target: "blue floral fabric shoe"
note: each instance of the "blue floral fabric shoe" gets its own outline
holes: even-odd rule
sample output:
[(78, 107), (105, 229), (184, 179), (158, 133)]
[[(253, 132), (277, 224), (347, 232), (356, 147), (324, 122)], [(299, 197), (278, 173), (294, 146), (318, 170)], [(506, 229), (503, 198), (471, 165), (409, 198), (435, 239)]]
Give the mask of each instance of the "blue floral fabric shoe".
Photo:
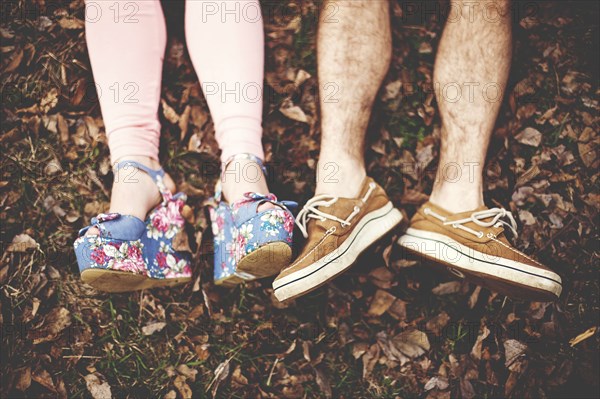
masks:
[[(163, 196), (163, 202), (149, 214), (146, 224), (146, 234), (142, 235), (143, 256), (146, 263), (148, 276), (152, 279), (171, 283), (163, 285), (173, 285), (189, 281), (192, 275), (191, 264), (191, 254), (187, 242), (187, 236), (185, 230), (185, 221), (182, 215), (182, 210), (187, 199), (185, 193), (178, 193), (174, 195), (169, 191), (160, 189)], [(181, 249), (177, 243), (184, 243)]]
[[(173, 241), (178, 234), (183, 234), (184, 221), (181, 213), (185, 200), (185, 195), (181, 193), (174, 195), (167, 190), (163, 182), (164, 173), (162, 169), (154, 171), (134, 161), (124, 161), (116, 165), (117, 171), (125, 167), (134, 167), (148, 173), (155, 181), (163, 197), (162, 203), (152, 210), (145, 222), (136, 217), (117, 213), (101, 214), (91, 220), (91, 225), (80, 230), (78, 239), (73, 243), (81, 275), (83, 281), (102, 291), (113, 292), (124, 292), (160, 286), (168, 286), (186, 282), (191, 279), (191, 253), (182, 251), (178, 251), (173, 248)], [(87, 230), (95, 226), (100, 231), (99, 235), (86, 235)]]
[(224, 282), (228, 276), (234, 275), (236, 270), (236, 242), (233, 238), (237, 236), (231, 211), (231, 207), (226, 202), (218, 202), (218, 204), (209, 207), (213, 235), (214, 249), (214, 279), (215, 283), (220, 284)]
[[(291, 248), (294, 223), (294, 218), (288, 207), (298, 206), (294, 201), (278, 201), (274, 194), (246, 193), (244, 198), (231, 204), (221, 200), (220, 184), (218, 184), (213, 204), (209, 208), (214, 239), (214, 279), (216, 284), (231, 286), (238, 284), (246, 280), (252, 280), (274, 275), (290, 263), (292, 252)], [(249, 159), (257, 163), (266, 175), (266, 171), (260, 159), (250, 154), (239, 154), (226, 161), (224, 168), (234, 159)], [(258, 212), (259, 206), (266, 202), (273, 203), (277, 207)]]

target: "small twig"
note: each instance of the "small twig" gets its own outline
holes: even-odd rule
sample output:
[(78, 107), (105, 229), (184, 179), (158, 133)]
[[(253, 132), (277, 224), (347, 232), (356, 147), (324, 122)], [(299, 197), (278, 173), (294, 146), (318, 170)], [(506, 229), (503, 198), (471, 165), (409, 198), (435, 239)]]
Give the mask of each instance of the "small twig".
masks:
[(274, 373), (274, 370), (280, 359), (277, 357), (274, 362), (269, 375), (268, 379), (266, 383), (267, 386), (270, 386), (273, 373)]
[(94, 359), (100, 359), (103, 357), (99, 356), (83, 355), (65, 355), (61, 357), (64, 358), (75, 358)]
[(142, 324), (141, 323), (142, 313), (144, 307), (143, 304), (143, 296), (144, 290), (141, 290), (140, 293), (139, 306), (138, 325)]
[(210, 305), (209, 298), (207, 294), (204, 289), (204, 288), (201, 289), (203, 296), (208, 315), (211, 317), (212, 317), (213, 313)]

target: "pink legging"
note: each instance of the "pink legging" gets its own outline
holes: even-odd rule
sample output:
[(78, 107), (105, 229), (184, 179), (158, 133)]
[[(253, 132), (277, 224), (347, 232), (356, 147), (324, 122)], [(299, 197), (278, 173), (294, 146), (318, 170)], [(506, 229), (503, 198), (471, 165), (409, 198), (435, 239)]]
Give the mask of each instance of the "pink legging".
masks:
[[(94, 77), (97, 87), (111, 155), (113, 161), (137, 155), (158, 159), (160, 128), (158, 109), (160, 98), (162, 67), (166, 44), (166, 30), (164, 18), (159, 0), (141, 0), (99, 1), (86, 0), (86, 37)], [(264, 36), (262, 19), (258, 0), (221, 1), (187, 0), (185, 25), (188, 50), (200, 81), (214, 122), (217, 140), (222, 151), (222, 161), (237, 153), (251, 153), (263, 159), (262, 136), (262, 94), (264, 69)]]

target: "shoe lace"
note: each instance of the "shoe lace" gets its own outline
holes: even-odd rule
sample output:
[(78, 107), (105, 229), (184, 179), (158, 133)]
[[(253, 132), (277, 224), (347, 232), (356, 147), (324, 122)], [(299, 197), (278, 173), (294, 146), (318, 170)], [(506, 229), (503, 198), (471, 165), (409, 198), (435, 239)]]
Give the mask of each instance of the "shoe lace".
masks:
[[(322, 195), (318, 195), (309, 200), (298, 214), (296, 218), (296, 223), (305, 238), (308, 238), (307, 226), (311, 219), (316, 219), (321, 221), (330, 220), (340, 223), (343, 228), (351, 225), (351, 220), (360, 212), (361, 208), (358, 206), (354, 206), (353, 210), (345, 220), (316, 208), (319, 207), (330, 207), (338, 201), (339, 197), (324, 194)], [(364, 205), (376, 187), (375, 183), (371, 182), (366, 193), (361, 199), (361, 200)]]
[[(499, 227), (506, 226), (510, 228), (515, 237), (518, 237), (517, 228), (517, 224), (515, 219), (511, 212), (503, 208), (493, 208), (475, 212), (472, 213), (469, 217), (457, 220), (448, 221), (446, 217), (440, 215), (428, 208), (425, 208), (425, 213), (435, 217), (444, 223), (444, 225), (452, 225), (452, 227), (461, 229), (475, 235), (480, 238), (485, 234), (481, 231), (477, 231), (463, 224), (472, 222), (481, 227)], [(503, 218), (507, 218), (508, 222), (501, 219)], [(486, 221), (484, 220), (490, 218), (492, 220)]]
[(296, 223), (305, 238), (308, 238), (307, 227), (308, 222), (312, 219), (316, 219), (321, 221), (330, 220), (340, 223), (342, 227), (349, 226), (351, 220), (360, 210), (359, 206), (355, 206), (353, 211), (345, 220), (318, 209), (318, 207), (329, 207), (338, 201), (338, 197), (327, 195), (318, 195), (309, 200), (298, 214), (296, 218)]

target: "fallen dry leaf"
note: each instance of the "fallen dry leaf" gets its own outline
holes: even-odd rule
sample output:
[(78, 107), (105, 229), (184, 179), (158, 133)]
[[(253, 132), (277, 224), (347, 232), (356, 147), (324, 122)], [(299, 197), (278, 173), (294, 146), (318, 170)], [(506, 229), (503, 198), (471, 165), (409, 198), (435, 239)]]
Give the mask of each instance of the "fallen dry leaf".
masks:
[(56, 88), (52, 88), (41, 100), (39, 106), (42, 113), (46, 114), (55, 107), (58, 103), (58, 91)]
[(578, 140), (578, 151), (581, 159), (585, 166), (589, 168), (598, 168), (600, 164), (598, 153), (600, 149), (600, 137), (596, 135), (595, 130), (589, 127), (586, 127), (579, 137)]
[(384, 249), (382, 255), (383, 258), (386, 266), (389, 267), (390, 263), (391, 252), (392, 248), (392, 244), (388, 244)]
[(37, 242), (31, 237), (27, 234), (19, 234), (14, 237), (12, 241), (9, 245), (7, 249), (8, 252), (26, 252), (30, 249), (34, 249), (38, 248)]
[(15, 389), (20, 391), (24, 391), (28, 389), (31, 384), (32, 379), (31, 368), (29, 367), (25, 367), (15, 371), (17, 374), (15, 385)]
[(417, 264), (417, 260), (399, 259), (392, 263), (392, 267), (396, 270), (400, 270), (400, 269), (414, 266)]
[(368, 350), (362, 357), (363, 367), (363, 378), (367, 379), (371, 376), (373, 369), (375, 365), (378, 361), (380, 356), (380, 348), (378, 344), (372, 344)]
[(43, 204), (43, 205), (45, 209), (53, 212), (57, 218), (61, 219), (67, 215), (67, 213), (61, 208), (59, 203), (56, 201), (54, 197), (49, 195), (44, 199)]
[(355, 359), (359, 358), (369, 349), (369, 345), (365, 342), (358, 342), (353, 344), (352, 349), (352, 354)]
[(53, 392), (56, 391), (53, 379), (49, 372), (44, 369), (34, 371), (32, 374), (32, 380), (36, 382), (45, 388)]
[(294, 105), (286, 108), (282, 107), (279, 109), (282, 114), (288, 118), (292, 120), (304, 123), (309, 123), (309, 119), (308, 118), (302, 109), (298, 106)]
[(194, 320), (204, 314), (204, 305), (202, 304), (198, 305), (196, 305), (189, 313), (187, 317), (189, 321), (190, 320)]
[(38, 310), (41, 303), (41, 302), (38, 298), (34, 297), (32, 300), (32, 309), (31, 313), (33, 317), (36, 315)]
[(18, 68), (22, 61), (24, 54), (23, 50), (21, 49), (20, 49), (15, 52), (11, 55), (10, 61), (3, 70), (4, 73), (8, 73), (13, 71)]
[(482, 345), (483, 341), (484, 340), (489, 336), (490, 332), (490, 330), (485, 326), (483, 326), (483, 328), (481, 332), (478, 336), (474, 345), (473, 345), (470, 355), (476, 360), (481, 360)]
[(418, 163), (419, 170), (425, 170), (434, 158), (433, 150), (434, 146), (433, 144), (429, 144), (429, 145), (418, 148), (417, 151), (416, 159)]
[(195, 381), (198, 370), (194, 369), (191, 368), (184, 364), (181, 364), (175, 369), (188, 380), (192, 381), (193, 382)]
[(231, 376), (231, 380), (233, 385), (238, 387), (248, 385), (248, 379), (242, 374), (241, 367), (240, 365), (237, 365)]
[(424, 332), (414, 329), (416, 330), (407, 330), (395, 336), (392, 340), (398, 349), (408, 357), (413, 358), (420, 356), (430, 349), (430, 344), (427, 336)]
[(310, 363), (311, 362), (311, 358), (310, 351), (311, 343), (308, 341), (304, 340), (303, 342), (302, 340), (302, 348), (303, 356), (306, 361)]
[(55, 340), (65, 328), (71, 325), (71, 316), (69, 311), (63, 307), (53, 309), (45, 316), (43, 324), (40, 328), (32, 330), (29, 335), (35, 345), (45, 342)]
[(474, 290), (470, 296), (468, 301), (468, 305), (469, 309), (473, 309), (477, 303), (482, 287), (480, 286), (476, 286)]
[(592, 327), (580, 334), (576, 337), (571, 339), (568, 343), (570, 344), (572, 348), (581, 342), (591, 337), (596, 333), (597, 327)]
[(410, 361), (410, 358), (403, 353), (398, 347), (394, 341), (388, 335), (385, 331), (381, 331), (376, 334), (377, 343), (383, 352), (384, 356), (390, 361), (397, 362), (402, 366)]
[(60, 114), (56, 114), (56, 122), (60, 140), (63, 144), (68, 143), (69, 139), (69, 129), (68, 124), (65, 118), (59, 113)]
[(186, 379), (184, 376), (180, 375), (175, 378), (175, 379), (173, 383), (175, 387), (180, 394), (183, 399), (191, 399), (193, 394), (191, 389), (187, 383), (186, 384)]
[(178, 121), (178, 125), (180, 129), (180, 140), (183, 140), (187, 134), (189, 125), (189, 121), (191, 112), (191, 108), (188, 104), (184, 110)]
[(192, 251), (189, 244), (189, 239), (187, 231), (186, 231), (182, 229), (173, 237), (172, 246), (176, 251), (190, 252), (191, 253)]
[(402, 87), (402, 82), (401, 80), (397, 80), (388, 84), (385, 86), (383, 95), (381, 98), (382, 101), (386, 101), (395, 99), (400, 95), (400, 91)]
[(162, 98), (161, 103), (164, 117), (171, 123), (174, 124), (178, 124), (180, 117), (174, 109), (163, 99)]
[(112, 397), (111, 388), (109, 384), (101, 379), (97, 374), (89, 374), (84, 377), (84, 379), (86, 382), (86, 386), (92, 398), (97, 399), (111, 399)]
[(388, 289), (392, 287), (392, 281), (394, 276), (392, 272), (386, 267), (381, 266), (373, 270), (368, 274), (370, 278), (372, 283), (379, 288), (384, 289)]
[(153, 333), (161, 331), (166, 325), (166, 323), (164, 322), (154, 322), (146, 325), (147, 326), (142, 327), (142, 334), (148, 336), (153, 334)]
[(311, 78), (311, 76), (308, 72), (301, 69), (299, 69), (294, 82), (295, 86), (298, 87), (302, 85), (305, 81)]
[(520, 373), (512, 371), (511, 371), (505, 383), (505, 390), (504, 388), (505, 397), (509, 397), (513, 390), (514, 390), (515, 386), (517, 383)]
[(78, 211), (74, 210), (70, 210), (65, 217), (65, 220), (69, 223), (74, 223), (78, 220), (79, 220), (81, 216)]
[(555, 107), (550, 108), (543, 113), (539, 118), (536, 118), (536, 122), (538, 125), (542, 125), (547, 121), (553, 117), (559, 106), (555, 106)]
[(444, 295), (453, 294), (459, 292), (461, 288), (462, 284), (461, 282), (457, 281), (452, 281), (448, 282), (442, 283), (432, 289), (432, 293), (436, 295)]
[(210, 355), (209, 346), (210, 348), (209, 344), (202, 344), (200, 345), (196, 345), (194, 350), (197, 356), (200, 361), (208, 359)]
[(519, 365), (518, 359), (524, 356), (527, 349), (527, 345), (515, 339), (509, 339), (504, 342), (505, 356), (505, 365), (509, 370), (514, 371), (518, 370)]
[(530, 146), (537, 147), (541, 144), (542, 138), (542, 133), (536, 129), (531, 127), (528, 127), (515, 136), (515, 138), (519, 143)]
[(407, 315), (406, 312), (406, 302), (403, 301), (399, 299), (396, 299), (392, 305), (391, 305), (387, 311), (394, 318), (399, 321), (403, 321), (405, 320)]
[(448, 388), (449, 384), (447, 378), (444, 377), (434, 376), (426, 383), (424, 387), (425, 391), (428, 391), (434, 389), (444, 390)]
[(368, 310), (368, 314), (372, 316), (380, 316), (387, 311), (397, 298), (386, 291), (378, 289), (375, 294)]
[(62, 28), (70, 30), (83, 29), (85, 25), (84, 21), (81, 20), (77, 18), (67, 17), (62, 17), (58, 22), (59, 24)]
[(524, 210), (519, 210), (518, 215), (519, 215), (519, 219), (526, 225), (535, 225), (536, 223), (536, 219), (531, 212)]
[(214, 377), (208, 388), (209, 390), (212, 385), (212, 393), (213, 397), (216, 397), (216, 394), (221, 382), (225, 380), (228, 376), (230, 371), (230, 361), (226, 360), (217, 366), (214, 373)]
[(327, 376), (324, 371), (317, 367), (316, 369), (315, 367), (316, 382), (320, 389), (320, 392), (323, 396), (327, 398), (331, 398), (332, 396), (331, 382)]
[(428, 332), (430, 332), (437, 336), (440, 335), (444, 327), (449, 323), (450, 317), (444, 310), (436, 316), (429, 320), (425, 325)]

